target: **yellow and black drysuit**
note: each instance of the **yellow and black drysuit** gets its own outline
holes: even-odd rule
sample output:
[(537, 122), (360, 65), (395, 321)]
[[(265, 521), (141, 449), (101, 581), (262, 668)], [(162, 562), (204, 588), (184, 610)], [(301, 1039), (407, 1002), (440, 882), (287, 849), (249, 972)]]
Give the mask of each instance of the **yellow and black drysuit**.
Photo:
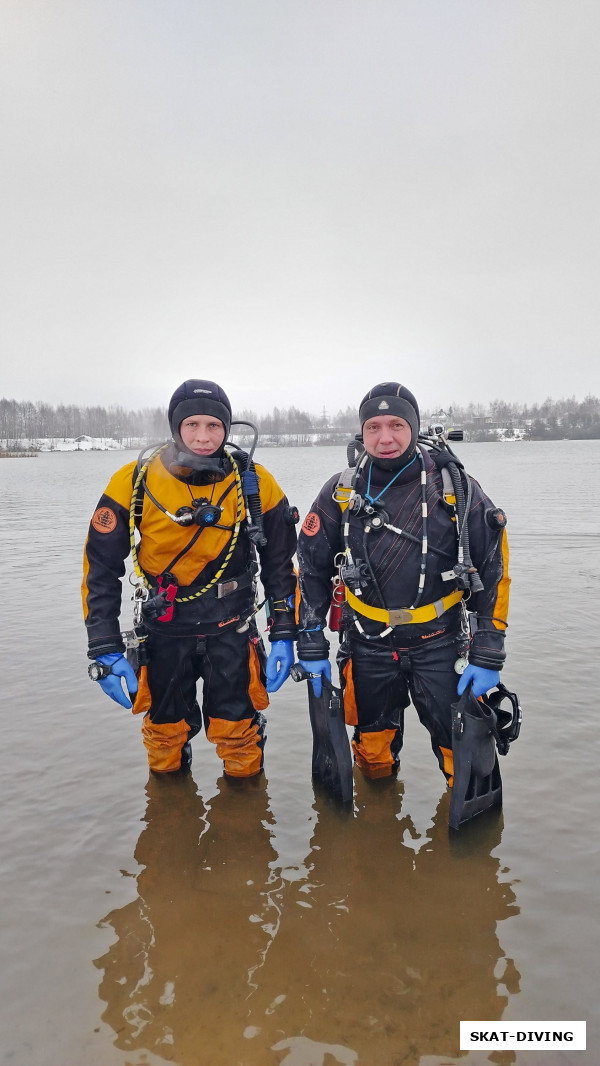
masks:
[[(301, 597), (297, 659), (311, 661), (327, 658), (329, 644), (323, 632), (332, 595), (332, 579), (340, 562), (346, 595), (342, 616), (342, 636), (338, 658), (347, 724), (354, 725), (353, 751), (356, 763), (368, 777), (384, 777), (396, 772), (403, 740), (404, 712), (411, 699), (431, 738), (432, 747), (448, 780), (452, 778), (451, 704), (457, 700), (457, 655), (466, 653), (460, 631), (464, 605), (453, 568), (458, 556), (455, 512), (429, 449), (419, 444), (423, 462), (415, 461), (394, 478), (369, 459), (360, 471), (354, 491), (365, 497), (368, 478), (371, 497), (382, 493), (380, 501), (388, 527), (371, 522), (347, 507), (349, 492), (341, 488), (342, 475), (335, 475), (324, 485), (303, 525), (298, 544), (299, 577)], [(470, 478), (472, 495), (468, 515), (471, 558), (485, 588), (470, 595), (467, 604), (472, 627), (467, 661), (487, 669), (500, 670), (505, 657), (504, 647), (509, 585), (507, 533), (495, 521), (496, 509), (475, 480)], [(413, 612), (421, 571), (425, 575), (419, 605)], [(426, 497), (427, 537), (423, 542), (423, 513)]]
[[(239, 465), (231, 455), (224, 460), (225, 479), (214, 480), (214, 474), (177, 470), (175, 445), (169, 444), (149, 462), (142, 487), (137, 463), (128, 463), (113, 476), (93, 515), (85, 547), (82, 592), (90, 658), (125, 649), (120, 630), (121, 580), (131, 548), (150, 595), (142, 611), (144, 639), (138, 672), (139, 687), (132, 713), (144, 713), (142, 732), (151, 770), (166, 772), (185, 766), (191, 759), (189, 740), (200, 730), (203, 718), (208, 739), (215, 743), (228, 776), (249, 777), (261, 771), (265, 736), (264, 709), (269, 705), (264, 682), (264, 648), (253, 620), (242, 629), (255, 604), (255, 553), (248, 534)], [(270, 640), (295, 638), (294, 611), (288, 604), (297, 583), (292, 560), (297, 546), (294, 519), (286, 497), (271, 474), (256, 464), (265, 543), (258, 548), (261, 582), (274, 608)], [(223, 510), (215, 526), (179, 526), (165, 511), (174, 516), (180, 508), (197, 509), (203, 500)], [(203, 680), (202, 715), (195, 696), (198, 678)], [(133, 544), (133, 511), (140, 540), (137, 547)]]

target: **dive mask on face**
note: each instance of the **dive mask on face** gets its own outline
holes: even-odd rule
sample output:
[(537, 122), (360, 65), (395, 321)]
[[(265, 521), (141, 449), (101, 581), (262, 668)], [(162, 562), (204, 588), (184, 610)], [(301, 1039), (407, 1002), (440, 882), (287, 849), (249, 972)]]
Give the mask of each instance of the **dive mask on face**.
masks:
[(213, 482), (222, 481), (230, 470), (230, 462), (225, 454), (209, 456), (197, 455), (187, 450), (182, 451), (175, 446), (174, 452), (167, 465), (170, 473), (180, 479), (192, 478), (197, 474), (205, 475), (208, 481)]

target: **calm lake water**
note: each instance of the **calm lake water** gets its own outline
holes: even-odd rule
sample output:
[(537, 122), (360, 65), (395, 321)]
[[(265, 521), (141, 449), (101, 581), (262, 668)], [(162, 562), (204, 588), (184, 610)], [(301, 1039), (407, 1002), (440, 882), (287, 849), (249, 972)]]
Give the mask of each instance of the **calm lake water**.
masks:
[[(139, 721), (89, 683), (79, 592), (82, 547), (90, 515), (111, 473), (134, 453), (66, 453), (0, 462), (0, 527), (3, 550), (2, 879), (1, 1062), (15, 1066), (279, 1066), (440, 1066), (457, 1062), (567, 1066), (600, 1062), (597, 923), (600, 862), (598, 811), (600, 572), (600, 442), (564, 442), (456, 446), (467, 467), (508, 515), (513, 582), (505, 684), (519, 693), (525, 714), (521, 736), (502, 763), (505, 803), (500, 817), (484, 816), (451, 841), (447, 830), (448, 798), (425, 732), (410, 712), (399, 780), (377, 786), (356, 778), (354, 811), (345, 815), (312, 788), (311, 745), (305, 686), (289, 682), (271, 699), (264, 776), (258, 783), (225, 784), (214, 748), (199, 734), (190, 778), (149, 780)], [(460, 1019), (587, 1020), (588, 1051), (459, 1052)], [(346, 463), (343, 447), (257, 452), (304, 515), (322, 482)], [(122, 627), (130, 626), (131, 607), (127, 590)]]

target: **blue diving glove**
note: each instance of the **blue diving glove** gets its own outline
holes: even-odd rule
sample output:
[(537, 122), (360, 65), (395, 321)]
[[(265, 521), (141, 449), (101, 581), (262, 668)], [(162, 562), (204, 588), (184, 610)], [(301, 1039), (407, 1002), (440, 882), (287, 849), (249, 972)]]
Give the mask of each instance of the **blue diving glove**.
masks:
[(289, 676), (294, 659), (293, 641), (289, 640), (277, 640), (272, 643), (266, 666), (266, 675), (267, 679), (266, 690), (269, 694), (275, 692), (282, 686)]
[[(299, 665), (308, 673), (323, 675), (331, 682), (331, 668), (329, 659), (322, 659), (313, 661), (303, 660), (299, 660)], [(316, 698), (320, 698), (322, 690), (322, 685), (321, 676), (311, 678), (310, 682), (313, 687), (313, 691)]]
[(461, 676), (458, 683), (457, 690), (458, 694), (462, 695), (468, 685), (472, 682), (473, 696), (479, 697), (498, 685), (500, 680), (500, 675), (498, 671), (491, 670), (469, 664)]
[(117, 703), (127, 708), (131, 708), (132, 702), (125, 696), (121, 679), (125, 680), (126, 686), (130, 695), (136, 695), (138, 688), (138, 684), (135, 672), (128, 661), (122, 653), (111, 653), (99, 656), (96, 661), (112, 668), (112, 672), (106, 677), (98, 680), (99, 685), (106, 694)]

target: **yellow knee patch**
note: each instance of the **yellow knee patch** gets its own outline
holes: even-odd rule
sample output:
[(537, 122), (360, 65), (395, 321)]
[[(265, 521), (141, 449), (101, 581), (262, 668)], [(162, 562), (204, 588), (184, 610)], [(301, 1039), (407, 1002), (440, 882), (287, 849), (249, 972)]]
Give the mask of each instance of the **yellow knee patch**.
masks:
[(345, 721), (347, 725), (358, 725), (357, 707), (356, 703), (352, 664), (352, 659), (349, 659), (343, 668), (342, 672), (344, 679), (343, 701)]
[(453, 755), (452, 750), (440, 746), (440, 751), (443, 757), (443, 770), (447, 777), (449, 786), (452, 787), (453, 783)]
[(187, 722), (183, 719), (176, 723), (153, 723), (147, 715), (142, 722), (142, 738), (148, 754), (148, 761), (150, 769), (156, 772), (172, 772), (181, 768), (181, 750), (186, 742), (190, 728)]
[(258, 653), (254, 644), (249, 643), (249, 665), (250, 679), (248, 693), (254, 709), (259, 711), (268, 708), (269, 701), (266, 689), (262, 682), (260, 672), (260, 663)]
[(152, 699), (148, 683), (147, 668), (144, 664), (140, 669), (138, 673), (138, 690), (132, 706), (132, 714), (146, 713), (151, 707)]
[(391, 745), (396, 735), (396, 730), (390, 729), (381, 731), (360, 733), (360, 741), (352, 740), (352, 746), (356, 763), (361, 771), (368, 777), (372, 779), (391, 776), (394, 765), (394, 759), (391, 752)]
[(259, 746), (260, 739), (258, 727), (252, 723), (252, 719), (246, 719), (236, 722), (211, 717), (207, 731), (207, 739), (215, 744), (218, 756), (223, 760), (226, 774), (233, 777), (246, 777), (253, 776), (260, 772), (262, 761), (262, 750)]

